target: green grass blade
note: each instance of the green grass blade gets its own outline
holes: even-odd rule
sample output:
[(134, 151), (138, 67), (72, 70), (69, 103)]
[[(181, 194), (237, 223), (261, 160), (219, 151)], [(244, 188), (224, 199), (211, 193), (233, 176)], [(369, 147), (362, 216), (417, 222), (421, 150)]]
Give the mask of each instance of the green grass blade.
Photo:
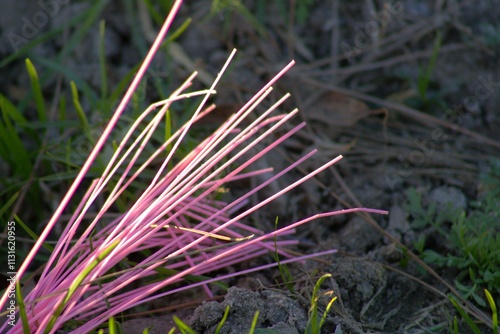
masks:
[(181, 26), (168, 36), (166, 40), (162, 43), (161, 47), (163, 47), (172, 42), (176, 40), (188, 27), (191, 24), (192, 20), (191, 18), (187, 18), (181, 25)]
[[(167, 141), (171, 138), (172, 134), (172, 123), (170, 109), (167, 109), (166, 113), (165, 114), (165, 141)], [(172, 148), (172, 144), (170, 144), (166, 146), (165, 150), (167, 155), (171, 150)]]
[(114, 317), (110, 317), (108, 320), (108, 326), (109, 334), (121, 334), (120, 326), (119, 325), (116, 321)]
[(12, 205), (16, 200), (19, 195), (19, 191), (15, 193), (14, 193), (5, 204), (1, 207), (0, 208), (0, 217), (2, 217)]
[(101, 19), (99, 27), (99, 41), (100, 39), (99, 48), (99, 63), (101, 82), (101, 99), (104, 100), (107, 98), (108, 90), (108, 82), (106, 65), (105, 48), (105, 21)]
[(458, 303), (456, 301), (452, 296), (448, 296), (451, 302), (455, 308), (466, 322), (474, 334), (481, 334), (481, 332), (474, 322)]
[(45, 151), (46, 156), (54, 160), (51, 161), (62, 163), (62, 164), (72, 168), (77, 168), (81, 167), (79, 165), (72, 162), (68, 157), (64, 158), (53, 155), (51, 152), (47, 151), (46, 153)]
[(111, 244), (103, 250), (101, 254), (98, 255), (96, 259), (89, 264), (76, 278), (69, 288), (67, 292), (65, 297), (53, 314), (44, 332), (49, 333), (52, 329), (59, 316), (64, 308), (83, 281), (98, 264), (118, 245), (121, 240), (117, 239)]
[(331, 308), (331, 307), (333, 304), (337, 299), (336, 295), (335, 297), (332, 298), (328, 304), (324, 312), (319, 324), (319, 329), (321, 329)]
[(439, 51), (441, 47), (441, 35), (438, 30), (434, 45), (430, 60), (425, 72), (422, 69), (420, 72), (417, 81), (417, 88), (420, 96), (425, 102), (427, 99), (427, 95), (426, 95), (432, 74), (436, 64)]
[(119, 243), (121, 241), (118, 239), (115, 241), (102, 251), (102, 253), (87, 267), (85, 269), (82, 273), (80, 273), (70, 287), (68, 292), (64, 300), (63, 304), (66, 304), (83, 281), (88, 275)]
[(0, 94), (0, 98), (2, 99), (2, 107), (10, 118), (16, 123), (21, 124), (19, 125), (24, 125), (28, 123), (28, 121), (24, 116), (13, 103), (8, 100), (4, 95)]
[[(38, 178), (38, 180), (42, 181), (51, 182), (67, 180), (74, 180), (77, 175), (77, 171), (69, 171), (67, 172), (59, 172), (55, 174), (49, 175), (42, 177)], [(86, 175), (89, 177), (96, 177), (99, 175), (96, 173), (90, 173)]]
[(18, 131), (11, 120), (13, 119), (12, 115), (15, 115), (17, 112), (16, 108), (2, 95), (0, 93), (0, 106), (3, 122), (0, 121), (0, 155), (10, 164), (13, 169), (15, 174), (20, 176), (23, 179), (28, 179), (33, 167), (29, 152), (26, 149), (20, 136)]
[(28, 318), (26, 311), (26, 307), (24, 303), (24, 299), (23, 297), (19, 280), (16, 279), (16, 298), (19, 305), (19, 312), (22, 322), (23, 333), (26, 334), (30, 334), (30, 330)]
[(177, 316), (173, 316), (173, 319), (176, 325), (182, 334), (196, 334), (196, 332), (192, 329), (179, 318)]
[[(311, 334), (315, 334), (320, 332), (320, 322), (318, 319), (318, 298), (319, 300), (318, 294), (322, 284), (326, 279), (331, 277), (331, 274), (326, 274), (319, 278), (314, 287), (312, 296), (311, 301), (311, 306), (309, 312), (309, 318), (306, 329), (306, 333)], [(334, 303), (331, 300), (330, 303)]]
[[(89, 244), (91, 252), (93, 252), (95, 249), (93, 245), (93, 238), (95, 230), (94, 229), (88, 239), (89, 240)], [(109, 310), (111, 307), (111, 303), (110, 305), (109, 298), (106, 296), (104, 296), (105, 304), (106, 302), (106, 306)], [(101, 281), (97, 281), (97, 284), (100, 289), (104, 288), (103, 287)]]
[(219, 334), (223, 326), (227, 319), (229, 312), (230, 308), (228, 304), (225, 309), (225, 311), (223, 317), (217, 327), (215, 331), (215, 334)]
[(87, 135), (90, 131), (89, 123), (87, 119), (84, 111), (79, 101), (79, 97), (78, 92), (76, 85), (72, 80), (70, 84), (71, 85), (72, 97), (74, 106), (77, 113), (77, 115), (80, 121), (81, 126), (84, 131)]
[(161, 14), (157, 11), (155, 9), (151, 1), (152, 0), (143, 0), (143, 1), (147, 8), (149, 13), (156, 24), (160, 25), (163, 23), (165, 16), (164, 14)]
[(497, 308), (494, 300), (492, 296), (488, 290), (484, 288), (484, 292), (486, 296), (488, 302), (492, 311), (492, 321), (493, 333), (498, 333), (499, 328), (498, 323), (498, 317)]
[[(39, 236), (27, 225), (16, 215), (14, 215), (14, 217), (16, 221), (30, 236), (34, 241), (38, 240)], [(51, 253), (52, 253), (54, 249), (50, 244), (44, 243), (43, 242), (43, 247), (49, 251)]]
[(43, 122), (47, 122), (47, 112), (45, 106), (45, 100), (42, 91), (39, 78), (36, 70), (33, 64), (30, 59), (26, 59), (25, 61), (28, 74), (30, 78), (32, 90), (33, 94), (38, 115), (38, 119)]
[(254, 334), (257, 325), (259, 314), (259, 310), (257, 310), (254, 315), (251, 326), (249, 332), (249, 334)]
[(115, 86), (114, 90), (111, 93), (108, 99), (110, 103), (110, 105), (108, 106), (111, 111), (114, 111), (118, 105), (118, 103), (125, 90), (133, 79), (134, 76), (140, 66), (140, 63), (136, 65), (128, 72), (123, 77)]

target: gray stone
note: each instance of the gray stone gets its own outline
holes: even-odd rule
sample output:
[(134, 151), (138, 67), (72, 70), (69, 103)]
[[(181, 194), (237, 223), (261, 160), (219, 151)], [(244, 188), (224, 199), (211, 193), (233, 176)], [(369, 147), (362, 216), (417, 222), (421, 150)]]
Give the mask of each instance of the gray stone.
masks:
[(450, 205), (452, 209), (457, 209), (464, 210), (467, 205), (466, 197), (460, 190), (454, 187), (446, 186), (442, 186), (433, 189), (430, 193), (428, 198), (429, 204), (435, 203), (437, 212), (447, 210)]
[[(251, 326), (255, 313), (259, 310), (259, 315), (256, 328), (260, 329), (273, 330), (273, 333), (284, 333), (291, 334), (304, 332), (307, 324), (307, 319), (306, 314), (297, 301), (287, 296), (284, 292), (271, 290), (259, 291), (252, 291), (235, 287), (231, 287), (228, 291), (227, 295), (222, 303), (212, 302), (204, 303), (196, 309), (192, 318), (189, 323), (192, 328), (198, 333), (213, 333), (220, 322), (224, 313), (226, 306), (230, 306), (230, 312), (221, 330), (222, 334), (235, 334), (248, 332)], [(267, 332), (260, 330), (263, 333)]]

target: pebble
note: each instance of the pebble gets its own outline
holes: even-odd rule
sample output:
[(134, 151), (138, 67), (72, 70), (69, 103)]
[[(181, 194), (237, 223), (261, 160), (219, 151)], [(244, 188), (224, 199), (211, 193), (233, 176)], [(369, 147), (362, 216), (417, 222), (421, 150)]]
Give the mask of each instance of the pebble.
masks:
[(462, 191), (457, 188), (448, 186), (441, 186), (433, 189), (430, 193), (428, 199), (429, 203), (435, 203), (438, 212), (442, 211), (447, 210), (449, 205), (456, 210), (465, 210), (467, 206), (466, 198)]

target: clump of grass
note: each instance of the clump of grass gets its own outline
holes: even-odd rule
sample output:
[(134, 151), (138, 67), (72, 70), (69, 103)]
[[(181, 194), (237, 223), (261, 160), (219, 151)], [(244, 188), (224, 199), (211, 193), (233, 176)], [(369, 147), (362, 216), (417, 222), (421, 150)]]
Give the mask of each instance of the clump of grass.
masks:
[[(319, 295), (320, 289), (322, 284), (326, 279), (331, 277), (331, 274), (325, 274), (318, 280), (314, 287), (312, 296), (311, 301), (311, 306), (309, 312), (309, 317), (306, 329), (306, 334), (316, 334), (321, 332), (321, 329), (331, 308), (331, 307), (337, 298), (336, 296), (332, 297), (328, 303), (321, 317), (320, 316), (318, 308), (318, 301), (321, 296)], [(324, 294), (329, 296), (333, 295), (333, 291), (330, 291)]]
[(417, 243), (418, 249), (426, 263), (439, 267), (445, 267), (457, 269), (458, 273), (454, 280), (457, 290), (467, 299), (472, 299), (478, 306), (487, 307), (485, 299), (481, 295), (482, 289), (488, 289), (494, 295), (500, 296), (500, 236), (498, 232), (500, 228), (499, 212), (500, 202), (500, 169), (497, 164), (493, 164), (490, 172), (481, 180), (485, 190), (484, 195), (476, 201), (470, 203), (471, 208), (468, 212), (452, 210), (436, 211), (435, 205), (430, 205), (426, 208), (422, 208), (421, 197), (414, 189), (409, 191), (409, 201), (406, 208), (413, 218), (413, 227), (418, 229), (432, 226), (446, 241), (445, 247), (447, 254), (430, 249), (426, 249), (425, 240), (421, 239)]
[[(210, 89), (186, 93), (196, 74), (192, 75), (168, 98), (153, 104), (132, 123), (115, 149), (100, 176), (91, 183), (88, 190), (81, 199), (44, 267), (34, 288), (23, 298), (19, 297), (23, 322), (9, 329), (13, 333), (33, 330), (53, 333), (58, 329), (70, 326), (73, 333), (87, 333), (122, 312), (140, 304), (198, 286), (203, 286), (207, 294), (211, 294), (209, 284), (224, 278), (248, 273), (274, 264), (239, 272), (214, 279), (205, 279), (204, 274), (275, 251), (285, 258), (283, 264), (322, 254), (293, 257), (283, 248), (295, 241), (275, 241), (274, 237), (289, 234), (298, 226), (318, 218), (353, 212), (387, 213), (384, 211), (359, 208), (318, 214), (267, 234), (243, 223), (245, 217), (339, 161), (341, 156), (332, 160), (254, 206), (244, 209), (250, 196), (296, 167), (317, 152), (312, 151), (244, 195), (228, 203), (218, 200), (217, 195), (222, 187), (228, 183), (272, 171), (271, 168), (249, 172), (247, 168), (303, 127), (303, 123), (284, 131), (282, 126), (298, 112), (271, 115), (290, 95), (286, 95), (245, 127), (241, 128), (248, 115), (271, 93), (273, 84), (292, 66), (293, 61), (281, 71), (236, 113), (177, 162), (174, 158), (175, 152), (181, 147), (191, 126), (213, 110), (213, 106), (204, 107), (233, 56), (234, 50)], [(128, 103), (164, 37), (181, 3), (176, 1), (157, 38), (130, 87), (69, 190), (18, 271), (18, 279), (22, 279), (26, 270), (79, 187), (92, 164), (99, 156), (100, 151), (117, 125), (121, 114)], [(161, 143), (153, 153), (143, 150), (175, 102), (202, 96), (201, 103), (189, 121)], [(154, 174), (139, 180), (147, 184), (131, 207), (120, 215), (109, 215), (119, 200), (139, 177), (158, 160), (162, 163)], [(281, 134), (267, 144), (263, 141), (279, 130)], [(97, 205), (99, 210), (87, 221), (92, 208)], [(7, 290), (0, 301), (0, 306), (6, 303)], [(133, 262), (129, 257), (141, 254), (137, 262)], [(141, 283), (133, 289), (127, 288), (136, 282)], [(172, 286), (187, 281), (186, 285)], [(2, 331), (7, 329), (6, 324), (1, 327)]]

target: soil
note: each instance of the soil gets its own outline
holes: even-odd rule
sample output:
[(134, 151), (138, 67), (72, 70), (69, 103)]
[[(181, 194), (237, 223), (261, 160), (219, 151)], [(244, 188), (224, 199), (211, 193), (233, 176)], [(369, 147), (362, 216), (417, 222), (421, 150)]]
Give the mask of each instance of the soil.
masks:
[[(263, 84), (293, 58), (297, 64), (275, 88), (279, 92), (291, 92), (293, 100), (286, 105), (291, 109), (296, 106), (302, 111), (296, 122), (306, 120), (307, 126), (300, 137), (284, 145), (283, 155), (268, 163), (277, 169), (314, 148), (321, 150), (318, 156), (302, 168), (309, 171), (340, 154), (345, 157), (340, 163), (297, 191), (287, 195), (258, 215), (254, 220), (273, 222), (277, 215), (282, 223), (317, 213), (358, 206), (389, 210), (389, 216), (348, 215), (315, 221), (301, 228), (296, 236), (302, 242), (297, 250), (306, 253), (336, 248), (338, 253), (328, 258), (290, 266), (294, 279), (294, 294), (273, 285), (282, 278), (276, 270), (228, 282), (232, 286), (222, 300), (204, 302), (196, 309), (177, 310), (177, 314), (200, 333), (213, 333), (228, 304), (232, 310), (220, 333), (243, 333), (249, 328), (256, 310), (261, 311), (257, 326), (261, 333), (304, 333), (312, 288), (322, 273), (333, 274), (322, 286), (322, 292), (332, 291), (337, 299), (322, 328), (322, 333), (447, 333), (455, 311), (443, 295), (449, 291), (405, 254), (395, 240), (412, 249), (421, 235), (431, 236), (436, 231), (415, 229), (405, 205), (410, 187), (422, 193), (423, 203), (438, 203), (438, 210), (444, 210), (449, 203), (464, 210), (477, 198), (480, 174), (487, 169), (489, 158), (497, 156), (500, 150), (500, 116), (499, 27), (500, 7), (493, 1), (406, 1), (286, 2), (284, 13), (276, 3), (244, 1), (244, 5), (258, 18), (257, 24), (247, 18), (235, 1), (222, 2), (215, 14), (210, 15), (210, 1), (189, 1), (184, 4), (175, 23), (176, 28), (189, 16), (194, 21), (177, 42), (194, 67), (180, 65), (180, 55), (161, 55), (151, 67), (160, 76), (163, 59), (170, 59), (176, 64), (168, 75), (172, 88), (196, 68), (214, 77), (233, 47), (238, 49), (237, 59), (218, 89), (217, 108), (209, 122), (217, 123), (255, 93)], [(141, 58), (131, 35), (130, 20), (119, 2), (108, 5), (102, 17), (106, 20), (106, 52), (112, 86)], [(92, 85), (99, 87), (97, 47), (98, 31), (96, 26), (81, 43), (67, 66)], [(3, 57), (9, 54), (11, 45), (5, 38), (7, 29), (23, 29), (18, 19), (40, 10), (35, 2), (19, 1), (6, 6), (1, 13)], [(30, 87), (20, 61), (3, 70), (0, 88), (14, 98), (20, 87)], [(154, 326), (150, 333), (163, 333), (173, 326), (170, 316), (133, 320), (125, 324), (124, 333), (142, 333), (145, 324)], [(435, 66), (431, 72), (426, 101), (418, 92), (417, 82), (429, 66), (437, 36), (442, 39)], [(78, 2), (65, 5), (44, 30), (53, 29), (87, 4)], [(32, 53), (49, 58), (55, 54), (61, 39), (37, 46)], [(151, 42), (147, 21), (138, 20), (146, 45)], [(453, 272), (441, 269), (437, 273), (453, 285)], [(305, 11), (306, 16), (288, 11), (292, 2)], [(325, 297), (319, 300), (322, 311), (329, 299)], [(467, 333), (467, 326), (460, 321), (461, 333)], [(291, 183), (298, 173), (282, 183)]]

